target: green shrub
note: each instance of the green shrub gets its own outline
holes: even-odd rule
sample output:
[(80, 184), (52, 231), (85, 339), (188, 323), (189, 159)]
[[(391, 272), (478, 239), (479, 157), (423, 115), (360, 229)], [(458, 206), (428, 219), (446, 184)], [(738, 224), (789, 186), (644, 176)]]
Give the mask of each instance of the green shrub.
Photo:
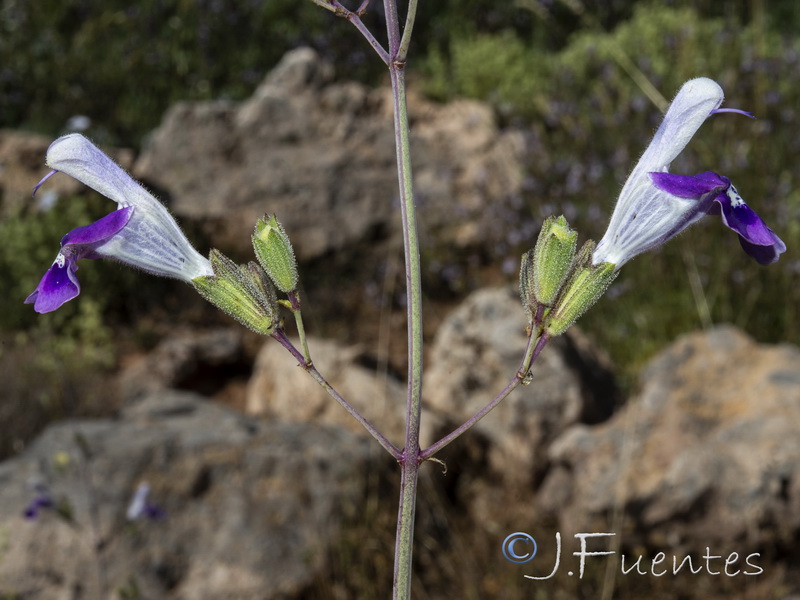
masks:
[[(52, 134), (61, 131), (69, 117), (79, 114), (88, 115), (94, 123), (93, 137), (131, 145), (156, 126), (165, 110), (175, 101), (217, 98), (244, 99), (287, 50), (301, 44), (314, 44), (335, 56), (345, 54), (358, 34), (344, 23), (331, 27), (336, 17), (307, 1), (278, 0), (229, 3), (212, 0), (144, 0), (133, 3), (126, 0), (95, 2), (88, 0), (42, 0), (34, 3), (4, 1), (0, 22), (0, 126), (31, 129)], [(381, 70), (378, 64), (364, 60), (376, 73)], [(350, 73), (359, 73), (354, 61)]]

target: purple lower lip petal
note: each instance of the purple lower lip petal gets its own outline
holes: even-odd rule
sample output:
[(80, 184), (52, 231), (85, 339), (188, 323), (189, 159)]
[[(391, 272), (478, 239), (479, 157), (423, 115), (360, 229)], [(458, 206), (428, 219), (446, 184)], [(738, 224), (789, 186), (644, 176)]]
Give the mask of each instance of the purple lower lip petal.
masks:
[(40, 282), (35, 291), (26, 298), (25, 303), (34, 305), (34, 310), (39, 313), (46, 313), (54, 311), (80, 294), (80, 286), (76, 275), (78, 258), (100, 258), (93, 250), (111, 238), (124, 228), (129, 221), (134, 211), (134, 207), (127, 207), (113, 212), (92, 224), (76, 228), (65, 235), (61, 240), (62, 249), (57, 258)]
[(57, 260), (46, 273), (33, 293), (28, 296), (25, 301), (26, 304), (34, 304), (34, 310), (38, 313), (42, 314), (54, 311), (65, 303), (79, 295), (80, 291), (80, 286), (74, 272), (78, 269), (72, 259), (59, 255), (61, 263)]
[(714, 200), (721, 205), (723, 222), (730, 228), (751, 244), (762, 246), (772, 246), (776, 241), (777, 237), (756, 212), (749, 208), (743, 201), (739, 200), (740, 204), (734, 205), (728, 194), (722, 194)]
[(748, 207), (735, 192), (735, 188), (731, 188), (737, 203), (731, 200), (731, 191), (714, 199), (721, 208), (723, 223), (739, 235), (740, 243), (745, 252), (760, 264), (765, 266), (776, 262), (782, 253), (786, 251), (786, 245), (766, 224), (757, 213)]
[(779, 245), (760, 245), (752, 244), (743, 237), (739, 236), (740, 245), (747, 254), (762, 266), (766, 266), (777, 262), (780, 256), (785, 250), (785, 246), (782, 241), (778, 238)]

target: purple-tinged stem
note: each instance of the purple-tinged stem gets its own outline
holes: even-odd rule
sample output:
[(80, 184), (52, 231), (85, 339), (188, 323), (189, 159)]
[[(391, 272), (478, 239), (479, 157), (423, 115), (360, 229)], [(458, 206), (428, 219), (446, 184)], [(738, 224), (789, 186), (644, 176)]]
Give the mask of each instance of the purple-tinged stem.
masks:
[[(403, 230), (408, 319), (408, 385), (405, 445), (400, 463), (402, 474), (395, 551), (393, 594), (395, 600), (410, 599), (411, 589), (413, 542), (418, 472), (421, 463), (419, 446), (423, 357), (422, 338), (422, 305), (420, 257), (412, 179), (408, 111), (405, 84), (405, 55), (401, 43), (397, 4), (396, 0), (383, 0), (389, 48), (389, 67), (394, 105), (394, 122), (401, 214)], [(408, 6), (407, 24), (413, 25), (417, 1), (411, 0)]]
[(333, 388), (310, 361), (307, 362), (304, 356), (290, 341), (283, 330), (277, 329), (271, 336), (293, 355), (303, 369), (334, 399), (377, 440), (379, 444), (391, 454), (395, 460), (402, 460), (403, 453), (382, 434), (348, 402)]
[(548, 334), (542, 334), (534, 345), (534, 335), (529, 336), (525, 355), (519, 369), (505, 388), (482, 409), (462, 425), (446, 436), (421, 452), (422, 461), (431, 459), (436, 453), (449, 444), (475, 425), (522, 383), (526, 380), (531, 366), (549, 340)]
[(290, 341), (282, 329), (277, 329), (272, 333), (272, 337), (276, 340), (286, 349), (291, 353), (298, 362), (301, 367), (305, 368), (307, 364), (303, 355)]
[(350, 13), (350, 15), (346, 17), (362, 34), (367, 40), (384, 63), (388, 65), (389, 63), (389, 55), (380, 43), (376, 39), (360, 19), (359, 13)]
[(360, 15), (364, 13), (368, 5), (370, 0), (364, 0), (357, 11), (351, 11), (344, 6), (337, 0), (331, 0), (324, 4), (317, 0), (313, 0), (318, 4), (351, 22), (365, 38), (385, 64), (389, 65), (389, 55), (383, 47), (360, 19)]

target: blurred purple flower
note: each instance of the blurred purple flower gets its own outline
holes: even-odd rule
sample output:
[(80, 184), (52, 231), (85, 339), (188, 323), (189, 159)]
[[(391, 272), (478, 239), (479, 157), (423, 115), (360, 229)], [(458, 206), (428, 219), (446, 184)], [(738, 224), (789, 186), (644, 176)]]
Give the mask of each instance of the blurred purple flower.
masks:
[(29, 520), (34, 520), (38, 517), (41, 510), (55, 507), (54, 506), (54, 502), (46, 485), (42, 483), (38, 483), (34, 485), (35, 496), (28, 505), (23, 513), (24, 517)]
[(118, 203), (118, 209), (93, 224), (76, 228), (61, 238), (61, 249), (54, 262), (35, 290), (25, 301), (40, 313), (52, 312), (79, 294), (80, 286), (76, 275), (78, 259), (111, 258), (155, 275), (176, 278), (189, 282), (196, 277), (213, 275), (210, 263), (193, 248), (164, 206), (86, 138), (79, 134), (71, 134), (55, 140), (48, 149), (46, 162), (53, 170), (34, 188), (34, 194), (55, 172), (62, 171)]
[(162, 520), (166, 518), (166, 513), (158, 506), (148, 501), (150, 490), (149, 484), (142, 482), (138, 486), (131, 500), (126, 513), (126, 518), (130, 521), (135, 521), (144, 518), (156, 521)]

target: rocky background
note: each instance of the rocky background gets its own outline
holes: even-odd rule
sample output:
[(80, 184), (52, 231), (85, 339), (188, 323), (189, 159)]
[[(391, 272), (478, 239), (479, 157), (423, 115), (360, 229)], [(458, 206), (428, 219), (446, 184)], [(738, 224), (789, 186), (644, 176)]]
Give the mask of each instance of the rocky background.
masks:
[[(92, 380), (97, 402), (84, 418), (59, 421), (39, 434), (41, 420), (23, 421), (21, 372), (6, 359), (2, 434), (6, 459), (0, 466), (0, 594), (10, 598), (377, 598), (389, 596), (397, 490), (395, 465), (274, 343), (263, 343), (170, 282), (165, 282), (160, 308), (148, 307), (139, 330), (113, 332), (122, 354), (116, 369)], [(462, 439), (445, 449), (423, 472), (417, 528), (416, 598), (728, 598), (787, 598), (800, 593), (797, 571), (800, 534), (800, 351), (792, 345), (760, 345), (735, 327), (723, 325), (683, 336), (651, 358), (634, 383), (622, 382), (607, 353), (578, 328), (553, 342), (537, 362), (532, 383), (518, 390)], [(291, 234), (301, 261), (314, 361), (335, 387), (397, 443), (403, 438), (405, 347), (401, 251), (388, 94), (357, 83), (334, 81), (330, 65), (311, 50), (288, 53), (248, 100), (183, 103), (171, 107), (138, 156), (124, 150), (111, 153), (167, 202), (199, 247), (216, 246), (238, 259), (250, 259), (249, 234), (256, 217), (275, 211)], [(489, 270), (488, 258), (504, 257), (510, 239), (533, 240), (538, 222), (521, 208), (526, 156), (536, 141), (524, 128), (499, 127), (491, 107), (473, 100), (436, 104), (413, 93), (410, 99), (416, 183), (429, 284), (423, 444), (438, 439), (482, 407), (515, 373), (524, 348), (524, 316), (512, 284), (518, 264), (502, 260)], [(7, 215), (25, 201), (40, 175), (48, 138), (6, 130), (0, 133), (0, 186)], [(573, 575), (578, 532), (614, 532), (611, 558), (589, 558), (583, 579)], [(539, 541), (540, 555), (528, 565), (511, 565), (501, 554), (502, 539), (514, 531), (528, 531)], [(148, 482), (158, 519), (127, 520), (128, 502), (140, 483)], [(64, 176), (48, 185), (53, 201), (85, 192)], [(556, 531), (562, 535), (562, 569), (549, 581), (531, 581), (522, 575), (545, 576), (553, 569)], [(689, 554), (703, 571), (672, 573), (672, 558)], [(666, 576), (654, 577), (650, 564), (660, 551), (665, 557)], [(109, 282), (85, 282), (79, 304)], [(619, 572), (622, 553), (628, 569), (639, 555), (642, 574)], [(23, 515), (32, 505), (41, 508), (34, 520)], [(593, 310), (615, 310), (608, 299)], [(74, 396), (90, 393), (75, 382)]]

